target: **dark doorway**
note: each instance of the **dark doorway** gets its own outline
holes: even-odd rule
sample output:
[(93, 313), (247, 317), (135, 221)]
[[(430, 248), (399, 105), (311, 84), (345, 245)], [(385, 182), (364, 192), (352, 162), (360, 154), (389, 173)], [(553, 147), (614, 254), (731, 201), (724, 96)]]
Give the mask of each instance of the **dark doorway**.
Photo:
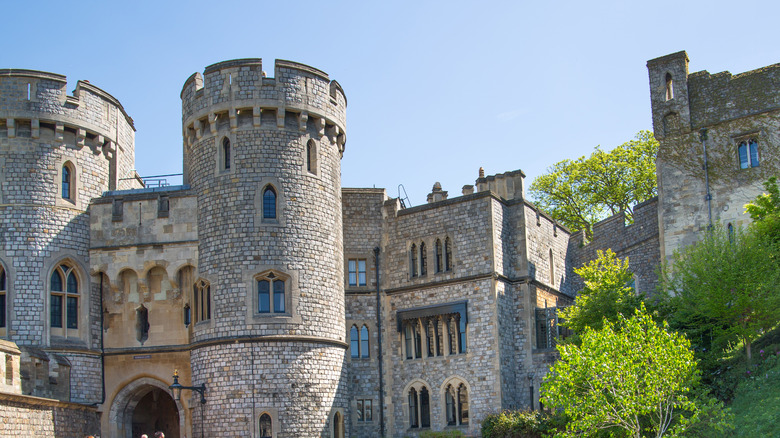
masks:
[(162, 431), (166, 437), (180, 437), (179, 415), (174, 401), (168, 392), (158, 388), (154, 388), (138, 402), (133, 412), (132, 421), (132, 437), (138, 437), (144, 434), (152, 437), (156, 431)]

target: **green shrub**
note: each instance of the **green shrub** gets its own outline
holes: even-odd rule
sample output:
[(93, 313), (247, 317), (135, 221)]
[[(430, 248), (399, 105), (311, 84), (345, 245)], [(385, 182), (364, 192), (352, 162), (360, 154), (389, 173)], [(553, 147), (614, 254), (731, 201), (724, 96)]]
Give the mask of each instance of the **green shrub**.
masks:
[(465, 436), (461, 431), (457, 430), (450, 430), (448, 431), (426, 431), (419, 434), (419, 438), (460, 438)]
[(553, 436), (555, 433), (565, 430), (567, 419), (563, 414), (557, 413), (551, 414), (535, 411), (503, 411), (503, 412), (487, 416), (482, 423), (482, 438), (544, 438)]

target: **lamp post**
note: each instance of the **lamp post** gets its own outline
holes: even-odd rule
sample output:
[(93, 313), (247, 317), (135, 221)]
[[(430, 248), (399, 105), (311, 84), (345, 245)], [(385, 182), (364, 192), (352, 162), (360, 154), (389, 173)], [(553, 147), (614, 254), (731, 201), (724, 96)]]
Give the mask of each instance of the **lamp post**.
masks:
[(201, 398), (200, 400), (201, 406), (201, 437), (205, 438), (204, 429), (204, 424), (203, 407), (206, 402), (205, 395), (206, 387), (204, 383), (199, 386), (184, 386), (178, 383), (179, 374), (178, 376), (178, 370), (175, 370), (173, 377), (173, 384), (169, 386), (169, 387), (176, 402), (180, 401), (181, 395), (181, 390), (190, 390), (195, 391), (199, 393)]

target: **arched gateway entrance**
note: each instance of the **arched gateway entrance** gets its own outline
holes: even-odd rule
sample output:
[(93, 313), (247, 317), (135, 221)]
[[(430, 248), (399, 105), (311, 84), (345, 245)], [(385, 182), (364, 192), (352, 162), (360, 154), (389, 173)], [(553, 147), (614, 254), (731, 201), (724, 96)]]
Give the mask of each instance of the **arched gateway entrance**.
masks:
[(166, 437), (177, 438), (182, 436), (181, 431), (184, 420), (183, 410), (180, 404), (173, 399), (167, 385), (160, 381), (150, 378), (141, 378), (132, 382), (119, 391), (110, 408), (109, 417), (112, 430), (110, 436), (118, 438), (135, 438), (145, 434), (151, 436), (158, 430), (163, 431)]

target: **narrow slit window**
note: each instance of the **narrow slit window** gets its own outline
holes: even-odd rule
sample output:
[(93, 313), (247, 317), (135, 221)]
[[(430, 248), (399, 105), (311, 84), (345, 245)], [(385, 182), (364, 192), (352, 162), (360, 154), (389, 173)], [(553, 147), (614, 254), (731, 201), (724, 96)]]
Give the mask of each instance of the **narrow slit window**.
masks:
[(72, 183), (71, 174), (71, 169), (66, 165), (62, 167), (62, 187), (61, 195), (63, 199), (70, 200), (71, 198), (71, 181)]
[(665, 78), (666, 92), (665, 100), (669, 100), (673, 99), (674, 95), (673, 86), (673, 81), (671, 73), (667, 73)]
[(445, 271), (451, 271), (453, 266), (452, 253), (451, 242), (449, 237), (445, 238)]
[(350, 354), (352, 358), (358, 358), (360, 355), (359, 349), (360, 345), (359, 333), (357, 328), (354, 324), (350, 330)]
[(360, 332), (360, 354), (362, 358), (369, 358), (369, 332), (367, 326), (363, 325)]
[(224, 138), (222, 143), (223, 163), (223, 170), (230, 170), (231, 166), (231, 146), (229, 138)]
[(442, 244), (440, 239), (436, 239), (435, 246), (435, 273), (439, 273), (443, 271), (443, 263)]
[(423, 276), (427, 275), (427, 255), (426, 246), (424, 242), (420, 242), (420, 275)]
[(412, 244), (410, 250), (410, 265), (411, 277), (418, 277), (418, 263), (417, 248), (415, 244)]

